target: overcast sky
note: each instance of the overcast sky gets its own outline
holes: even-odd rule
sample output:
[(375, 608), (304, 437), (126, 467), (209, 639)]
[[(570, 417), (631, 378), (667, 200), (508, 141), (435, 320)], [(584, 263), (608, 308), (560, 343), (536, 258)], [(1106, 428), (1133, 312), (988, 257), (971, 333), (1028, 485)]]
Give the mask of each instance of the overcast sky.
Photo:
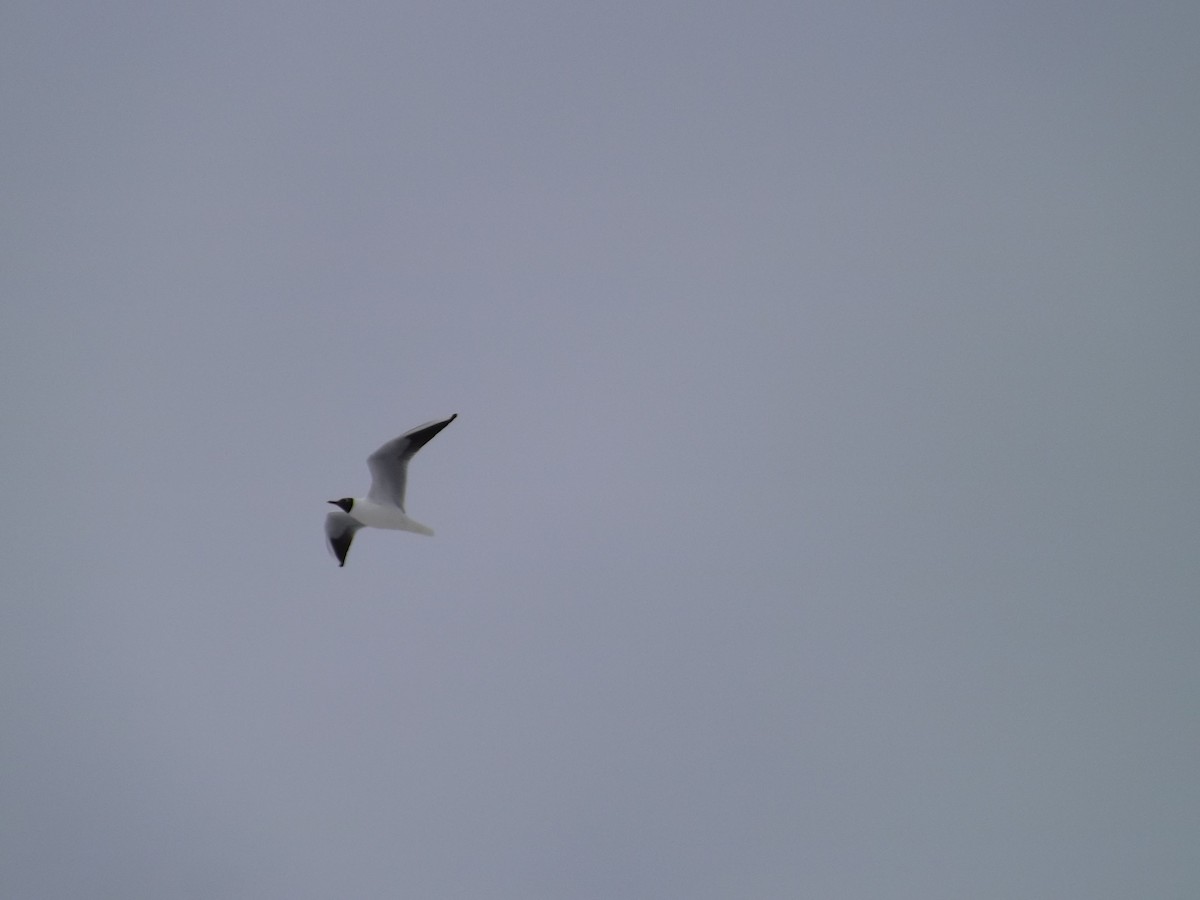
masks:
[[(15, 898), (322, 900), (326, 898), (920, 898), (1188, 898), (1200, 895), (1200, 604), (1200, 8), (1194, 2), (751, 2), (75, 3), (10, 1), (0, 15), (1, 249), (0, 896)], [(407, 510), (438, 536), (362, 531), (343, 570), (322, 546), (326, 500), (366, 491), (365, 457), (384, 440), (451, 412), (460, 416), (411, 465)]]

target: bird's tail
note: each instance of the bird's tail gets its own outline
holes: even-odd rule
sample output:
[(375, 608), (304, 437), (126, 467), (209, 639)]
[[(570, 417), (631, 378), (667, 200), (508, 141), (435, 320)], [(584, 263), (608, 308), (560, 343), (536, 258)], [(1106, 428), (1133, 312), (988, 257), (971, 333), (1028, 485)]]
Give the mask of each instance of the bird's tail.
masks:
[(434, 536), (434, 530), (416, 521), (409, 519), (403, 528), (408, 531), (428, 536)]

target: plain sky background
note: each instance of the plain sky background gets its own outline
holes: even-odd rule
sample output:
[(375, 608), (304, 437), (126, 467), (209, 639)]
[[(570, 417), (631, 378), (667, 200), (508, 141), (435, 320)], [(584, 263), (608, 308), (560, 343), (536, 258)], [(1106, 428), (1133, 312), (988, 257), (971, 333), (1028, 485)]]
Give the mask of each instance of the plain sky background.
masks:
[[(0, 14), (2, 217), (0, 624), (0, 896), (14, 898), (319, 900), (323, 898), (1193, 898), (1200, 895), (1200, 402), (1200, 6), (1192, 2), (356, 2), (12, 2)], [(438, 537), (364, 531), (341, 570), (323, 547), (325, 500), (366, 490), (366, 454), (409, 427), (458, 412), (410, 468), (408, 510)]]

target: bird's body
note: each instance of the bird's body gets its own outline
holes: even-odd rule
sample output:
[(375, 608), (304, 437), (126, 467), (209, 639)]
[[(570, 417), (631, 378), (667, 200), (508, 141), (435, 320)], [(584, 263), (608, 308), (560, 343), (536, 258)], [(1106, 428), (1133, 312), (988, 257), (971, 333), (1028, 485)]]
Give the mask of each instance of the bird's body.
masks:
[[(410, 531), (430, 536), (434, 535), (432, 529), (413, 520), (401, 509), (392, 505), (375, 503), (365, 498), (353, 498), (353, 503), (348, 515), (357, 521), (361, 526), (385, 529)], [(336, 517), (337, 513), (329, 513)]]
[(326, 516), (325, 531), (330, 549), (343, 567), (355, 532), (363, 527), (408, 531), (429, 536), (433, 535), (433, 530), (410, 518), (404, 510), (407, 463), (419, 449), (457, 417), (455, 413), (449, 419), (420, 426), (386, 443), (367, 459), (373, 482), (365, 498), (345, 498), (328, 502), (340, 508)]

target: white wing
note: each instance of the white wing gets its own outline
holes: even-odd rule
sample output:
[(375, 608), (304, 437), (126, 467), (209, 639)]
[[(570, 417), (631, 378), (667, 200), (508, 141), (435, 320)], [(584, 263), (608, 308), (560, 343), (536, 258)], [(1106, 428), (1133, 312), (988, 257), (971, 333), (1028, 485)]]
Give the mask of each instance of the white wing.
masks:
[(407, 464), (414, 454), (458, 416), (454, 414), (446, 420), (427, 423), (411, 430), (403, 435), (384, 444), (367, 459), (373, 482), (366, 498), (374, 503), (394, 505), (404, 511)]
[(327, 514), (325, 522), (325, 531), (329, 547), (334, 556), (338, 559), (340, 566), (344, 566), (349, 549), (355, 533), (362, 525), (350, 515), (340, 510)]

